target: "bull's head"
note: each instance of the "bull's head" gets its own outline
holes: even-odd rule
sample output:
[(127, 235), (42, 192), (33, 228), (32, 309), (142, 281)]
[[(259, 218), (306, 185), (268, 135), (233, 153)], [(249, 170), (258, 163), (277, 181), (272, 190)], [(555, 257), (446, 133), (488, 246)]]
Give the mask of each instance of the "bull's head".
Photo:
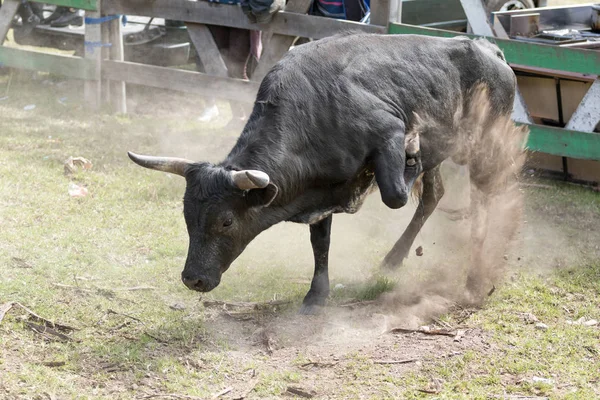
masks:
[(278, 189), (271, 181), (266, 173), (254, 170), (235, 171), (205, 163), (197, 163), (179, 158), (142, 156), (129, 152), (129, 157), (140, 166), (179, 175), (186, 178), (187, 184), (184, 200), (184, 215), (190, 240), (187, 258), (182, 275), (182, 281), (189, 289), (205, 292), (212, 290), (220, 283), (221, 276), (244, 249), (251, 240), (262, 231), (270, 226), (269, 222), (260, 217), (260, 210), (270, 205), (277, 195)]

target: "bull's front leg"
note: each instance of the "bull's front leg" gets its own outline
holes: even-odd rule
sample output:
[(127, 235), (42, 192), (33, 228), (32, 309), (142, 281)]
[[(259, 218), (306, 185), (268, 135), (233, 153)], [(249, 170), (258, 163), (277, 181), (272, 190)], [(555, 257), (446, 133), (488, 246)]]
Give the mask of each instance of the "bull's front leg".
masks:
[(313, 250), (315, 263), (314, 275), (312, 280), (311, 287), (304, 299), (299, 314), (314, 314), (318, 311), (319, 307), (325, 305), (329, 292), (328, 260), (332, 219), (332, 214), (328, 217), (314, 224), (310, 225), (311, 242)]

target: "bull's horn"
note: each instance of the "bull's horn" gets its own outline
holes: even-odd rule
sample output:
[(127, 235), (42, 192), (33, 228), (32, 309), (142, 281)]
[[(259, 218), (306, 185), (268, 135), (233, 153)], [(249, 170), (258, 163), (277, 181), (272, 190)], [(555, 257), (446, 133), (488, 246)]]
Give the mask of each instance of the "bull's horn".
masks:
[(128, 152), (130, 159), (140, 166), (147, 168), (171, 173), (183, 176), (185, 176), (185, 171), (188, 166), (194, 162), (192, 161), (180, 158), (168, 157), (160, 157), (140, 155), (130, 152)]
[(244, 190), (256, 189), (263, 188), (267, 187), (270, 181), (269, 175), (261, 171), (253, 170), (245, 170), (241, 171), (232, 171), (232, 178), (233, 182), (239, 189)]

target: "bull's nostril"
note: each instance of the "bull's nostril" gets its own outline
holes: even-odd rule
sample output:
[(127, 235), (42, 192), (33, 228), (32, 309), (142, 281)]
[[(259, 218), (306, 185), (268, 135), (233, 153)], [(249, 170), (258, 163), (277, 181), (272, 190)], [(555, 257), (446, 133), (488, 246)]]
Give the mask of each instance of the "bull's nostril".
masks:
[(183, 282), (189, 289), (199, 291), (203, 291), (204, 287), (204, 283), (202, 280), (198, 279), (194, 279), (182, 278)]
[(200, 280), (198, 280), (194, 286), (194, 289), (198, 290), (202, 290), (204, 287), (204, 283)]

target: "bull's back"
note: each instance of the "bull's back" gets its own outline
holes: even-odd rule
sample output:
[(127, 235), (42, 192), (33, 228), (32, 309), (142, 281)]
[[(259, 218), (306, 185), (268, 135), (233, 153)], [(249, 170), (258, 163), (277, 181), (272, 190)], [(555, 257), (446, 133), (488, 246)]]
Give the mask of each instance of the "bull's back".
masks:
[[(262, 128), (253, 129), (253, 134), (286, 148), (279, 153), (301, 154), (315, 166), (314, 170), (340, 173), (331, 180), (343, 180), (359, 168), (376, 147), (381, 145), (394, 128), (391, 124), (403, 123), (406, 130), (410, 130), (415, 122), (415, 112), (421, 117), (432, 119), (441, 128), (431, 134), (452, 136), (456, 110), (469, 106), (469, 94), (475, 86), (482, 83), (488, 87), (491, 102), (498, 113), (510, 113), (514, 91), (514, 75), (504, 60), (492, 49), (467, 39), (449, 39), (410, 35), (372, 35), (358, 34), (325, 39), (300, 46), (289, 52), (269, 73), (262, 82), (257, 98), (255, 116), (268, 115)], [(297, 170), (303, 170), (305, 161), (298, 160)], [(423, 137), (423, 149), (427, 152), (427, 137)]]
[(515, 81), (514, 75), (497, 47), (488, 42), (473, 41), (466, 38), (437, 38), (415, 35), (374, 35), (358, 34), (325, 39), (301, 46), (293, 50), (277, 67), (277, 85), (271, 85), (278, 96), (294, 98), (294, 103), (313, 103), (302, 105), (308, 107), (320, 103), (314, 111), (326, 113), (338, 112), (346, 118), (349, 113), (366, 113), (375, 109), (387, 110), (410, 125), (413, 112), (436, 115), (442, 119), (452, 118), (452, 114), (472, 88), (479, 84), (487, 85), (494, 107), (498, 112), (507, 113), (511, 112)]

